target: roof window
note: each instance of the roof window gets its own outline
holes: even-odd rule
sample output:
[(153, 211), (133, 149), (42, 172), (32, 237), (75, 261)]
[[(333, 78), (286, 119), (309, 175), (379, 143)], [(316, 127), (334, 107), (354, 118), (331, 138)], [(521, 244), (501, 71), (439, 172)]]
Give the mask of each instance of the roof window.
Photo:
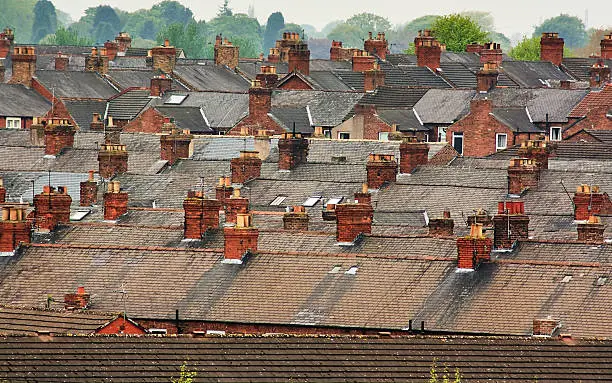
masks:
[(178, 105), (182, 104), (184, 100), (189, 96), (187, 95), (172, 95), (163, 103), (165, 104), (174, 105)]

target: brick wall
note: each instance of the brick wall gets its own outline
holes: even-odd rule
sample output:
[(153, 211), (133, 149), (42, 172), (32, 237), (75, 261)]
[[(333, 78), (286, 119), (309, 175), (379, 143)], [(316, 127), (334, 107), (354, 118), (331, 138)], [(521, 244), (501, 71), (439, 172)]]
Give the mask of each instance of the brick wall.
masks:
[(209, 229), (219, 229), (219, 212), (222, 207), (222, 202), (215, 199), (207, 199), (197, 192), (189, 192), (188, 197), (184, 200), (183, 205), (185, 215), (184, 222), (184, 238), (193, 239), (200, 239), (205, 232)]
[(27, 244), (31, 242), (31, 232), (32, 226), (30, 222), (26, 220), (25, 211), (22, 207), (15, 207), (5, 206), (2, 210), (2, 219), (0, 222), (0, 252), (12, 252), (22, 243)]
[(560, 322), (557, 320), (549, 318), (544, 319), (533, 319), (533, 335), (548, 336), (552, 335), (556, 328), (560, 326)]
[(258, 229), (251, 227), (244, 227), (240, 228), (236, 227), (224, 227), (224, 259), (241, 260), (247, 251), (256, 252), (257, 250), (258, 237), (259, 233)]
[(397, 163), (392, 155), (383, 155), (371, 154), (366, 165), (367, 179), (368, 186), (372, 189), (378, 189), (386, 183), (391, 183), (396, 181), (397, 169)]
[[(606, 116), (610, 108), (609, 104), (591, 107), (584, 117), (584, 118), (568, 129), (562, 132), (564, 139), (582, 130), (612, 130), (612, 120)], [(570, 141), (576, 141), (576, 138)], [(612, 86), (607, 86), (611, 88)]]
[(137, 326), (128, 319), (127, 321), (124, 321), (124, 318), (121, 316), (112, 321), (108, 324), (95, 332), (97, 334), (110, 335), (114, 334), (133, 335), (143, 335), (147, 332), (142, 328)]
[(160, 159), (168, 161), (169, 165), (173, 165), (180, 159), (191, 158), (193, 148), (192, 141), (193, 136), (189, 134), (184, 134), (175, 130), (171, 135), (164, 135), (160, 136)]
[(102, 146), (98, 154), (99, 173), (102, 178), (108, 179), (116, 175), (125, 173), (128, 169), (128, 154), (125, 145), (102, 145)]
[(600, 192), (597, 186), (590, 187), (587, 185), (582, 185), (578, 187), (573, 199), (575, 209), (574, 210), (574, 220), (586, 220), (593, 215), (607, 215), (612, 214), (612, 202), (607, 193)]
[(542, 33), (540, 44), (540, 57), (541, 61), (549, 61), (557, 66), (561, 65), (563, 57), (564, 40), (558, 37), (558, 33)]
[(258, 156), (258, 152), (246, 152), (242, 151), (239, 158), (233, 158), (230, 163), (231, 171), (231, 177), (232, 183), (243, 183), (248, 180), (254, 179), (259, 177), (261, 172), (262, 160)]
[(299, 44), (294, 48), (290, 49), (288, 55), (288, 69), (289, 73), (294, 71), (298, 71), (304, 75), (308, 76), (309, 74), (310, 52), (306, 44)]
[(272, 134), (280, 134), (286, 131), (267, 115), (271, 108), (271, 98), (272, 90), (268, 88), (263, 88), (260, 83), (259, 86), (249, 88), (249, 115), (239, 122), (236, 126), (229, 130), (227, 134), (232, 135), (240, 135), (244, 133), (255, 136), (261, 130), (268, 130)]
[(127, 123), (123, 128), (123, 132), (130, 133), (136, 132), (139, 133), (162, 133), (162, 127), (165, 121), (165, 116), (153, 108), (149, 108), (133, 120)]
[(298, 76), (289, 74), (290, 78), (282, 83), (283, 84), (278, 85), (278, 89), (289, 90), (313, 90), (312, 86), (306, 82)]
[(508, 169), (508, 193), (518, 195), (527, 189), (537, 189), (539, 181), (540, 173), (539, 167), (531, 160), (520, 158), (510, 160), (512, 161)]
[(577, 226), (577, 231), (578, 241), (582, 241), (591, 244), (604, 244), (604, 235), (605, 227), (598, 219), (596, 222), (590, 223), (591, 222), (583, 223), (579, 223)]
[(62, 151), (64, 149), (73, 147), (75, 131), (74, 127), (70, 125), (59, 125), (59, 122), (51, 122), (44, 128), (45, 138), (45, 154), (55, 156), (59, 155)]
[(379, 57), (383, 60), (386, 60), (386, 55), (388, 52), (388, 42), (385, 37), (385, 33), (378, 33), (376, 37), (373, 39), (371, 32), (368, 39), (364, 41), (364, 50), (373, 55), (377, 55)]
[(490, 260), (490, 254), (492, 247), (492, 242), (491, 238), (483, 238), (461, 237), (457, 239), (458, 261), (458, 268), (469, 269), (476, 269), (481, 262)]
[(115, 221), (121, 216), (127, 213), (128, 199), (128, 194), (125, 192), (108, 192), (104, 194), (104, 220)]
[[(498, 214), (493, 218), (494, 232), (494, 248), (499, 249), (511, 249), (514, 243), (520, 239), (527, 239), (529, 236), (528, 227), (529, 229), (529, 216), (522, 214), (517, 215), (507, 214)], [(509, 228), (510, 234), (508, 231)]]
[(290, 170), (294, 168), (298, 165), (307, 162), (308, 148), (308, 140), (298, 135), (294, 138), (292, 134), (286, 134), (278, 140), (279, 157), (278, 165), (280, 170)]
[(214, 50), (214, 60), (216, 65), (223, 65), (229, 67), (230, 69), (234, 69), (238, 66), (239, 58), (239, 46), (234, 46), (230, 43), (226, 41), (226, 42), (219, 45), (215, 45)]
[(237, 223), (237, 214), (244, 214), (248, 213), (249, 209), (249, 199), (240, 197), (235, 195), (225, 200), (226, 207), (225, 210), (225, 219), (226, 223)]
[(150, 95), (154, 97), (158, 97), (162, 95), (166, 92), (172, 89), (172, 79), (166, 77), (159, 76), (151, 79), (150, 86)]
[(336, 240), (342, 243), (349, 243), (354, 241), (361, 233), (370, 234), (372, 230), (373, 210), (372, 206), (368, 204), (342, 204), (336, 205), (336, 221), (337, 225)]
[(385, 84), (385, 74), (382, 70), (376, 69), (371, 69), (373, 70), (368, 70), (364, 72), (364, 91), (367, 92), (373, 91), (377, 88)]
[(454, 220), (450, 218), (433, 218), (429, 220), (428, 230), (429, 236), (439, 236), (444, 237), (449, 236), (453, 236), (454, 228)]
[(23, 47), (14, 47), (13, 53), (11, 57), (12, 63), (12, 77), (8, 82), (12, 84), (22, 84), (28, 87), (32, 86), (32, 78), (34, 77), (36, 69), (36, 59), (35, 48), (22, 46)]
[(158, 46), (160, 47), (155, 47), (151, 50), (153, 66), (153, 70), (160, 70), (165, 73), (171, 73), (176, 65), (176, 50), (174, 47), (166, 46)]
[(427, 164), (428, 160), (429, 147), (426, 143), (418, 142), (402, 142), (399, 149), (400, 153), (400, 173), (411, 173), (419, 166)]
[(84, 181), (80, 183), (80, 206), (91, 206), (97, 204), (98, 184), (93, 179), (93, 170), (90, 173), (90, 178), (88, 181)]
[(308, 231), (309, 219), (308, 214), (304, 211), (293, 211), (284, 214), (283, 219), (283, 227), (285, 230), (300, 231)]
[(52, 187), (47, 185), (43, 187), (43, 192), (34, 196), (34, 214), (36, 225), (40, 231), (46, 232), (51, 231), (55, 228), (57, 224), (64, 223), (68, 223), (70, 220), (70, 208), (72, 201), (72, 199), (64, 186), (61, 191), (57, 191)]

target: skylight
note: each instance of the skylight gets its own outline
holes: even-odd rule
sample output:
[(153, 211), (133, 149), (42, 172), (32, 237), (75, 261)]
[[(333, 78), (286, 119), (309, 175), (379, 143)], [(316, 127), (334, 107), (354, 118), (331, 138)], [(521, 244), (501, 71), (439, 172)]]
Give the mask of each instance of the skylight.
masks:
[(270, 206), (277, 206), (281, 205), (281, 203), (288, 197), (284, 196), (277, 196), (270, 204)]
[(329, 204), (336, 205), (340, 203), (343, 199), (343, 197), (333, 197), (328, 200), (327, 201), (326, 205)]
[(358, 271), (358, 267), (357, 266), (353, 266), (349, 268), (350, 269), (346, 271), (345, 274), (350, 275), (356, 275), (357, 271)]
[(606, 282), (608, 278), (606, 276), (602, 276), (597, 279), (596, 284), (598, 286), (603, 286)]
[(80, 221), (91, 212), (88, 210), (79, 210), (75, 212), (73, 212), (70, 216), (70, 220), (73, 221)]
[(303, 203), (303, 206), (308, 207), (312, 207), (316, 205), (320, 200), (323, 197), (321, 196), (313, 196), (309, 198)]
[(568, 275), (564, 276), (564, 277), (561, 282), (564, 283), (568, 283), (572, 280), (572, 276), (571, 275)]
[(176, 105), (180, 105), (188, 96), (189, 95), (172, 95), (163, 103), (165, 104)]
[(336, 274), (340, 272), (341, 268), (341, 266), (335, 266), (328, 272), (332, 274)]

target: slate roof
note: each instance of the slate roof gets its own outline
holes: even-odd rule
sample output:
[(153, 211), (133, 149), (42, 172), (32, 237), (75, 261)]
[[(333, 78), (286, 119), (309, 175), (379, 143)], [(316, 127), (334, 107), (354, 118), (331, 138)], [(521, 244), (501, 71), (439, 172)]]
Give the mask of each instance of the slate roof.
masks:
[(65, 100), (63, 102), (73, 119), (77, 125), (78, 129), (85, 131), (88, 131), (93, 117), (93, 113), (99, 113), (103, 117), (106, 110), (107, 102), (102, 100)]
[[(120, 69), (110, 69), (108, 75), (112, 81), (120, 86), (121, 89), (124, 89), (138, 87), (150, 87), (152, 78), (160, 74), (160, 71), (146, 70)], [(173, 79), (172, 86), (172, 90), (186, 91), (187, 89), (178, 82)]]
[[(288, 63), (272, 63), (265, 61), (261, 61), (245, 60), (239, 60), (238, 68), (242, 74), (251, 80), (254, 80), (257, 74), (261, 72), (261, 65), (274, 65), (276, 68), (278, 74), (284, 74), (288, 73)], [(213, 60), (206, 62), (210, 65), (214, 65)], [(316, 69), (312, 65), (313, 61), (311, 61), (311, 71)]]
[(293, 131), (294, 127), (296, 132), (310, 134), (314, 133), (314, 128), (310, 124), (307, 108), (303, 107), (299, 108), (292, 108), (287, 107), (283, 108), (272, 108), (268, 114), (282, 127), (287, 131)]
[(425, 67), (409, 66), (399, 66), (400, 69), (408, 75), (415, 80), (418, 86), (437, 88), (450, 88), (451, 86), (442, 78), (436, 74), (432, 72), (429, 68)]
[(178, 75), (178, 80), (182, 83), (194, 89), (192, 90), (204, 91), (208, 90), (217, 91), (247, 91), (251, 84), (244, 78), (237, 74), (232, 72), (226, 68), (214, 65), (198, 65), (184, 65), (176, 66), (173, 73)]
[(92, 313), (72, 311), (62, 311), (30, 309), (10, 307), (0, 307), (0, 334), (7, 335), (37, 335), (37, 332), (50, 332), (54, 334), (71, 334), (80, 335), (92, 334), (100, 327), (113, 318), (113, 315), (100, 313)]
[(127, 120), (131, 120), (138, 116), (151, 102), (150, 91), (147, 89), (135, 88), (137, 89), (128, 89), (123, 92), (109, 101), (105, 117), (111, 116), (116, 119)]
[(451, 124), (463, 117), (469, 112), (469, 102), (477, 93), (472, 90), (453, 90), (431, 89), (424, 94), (420, 100), (414, 105), (414, 109), (424, 124)]
[[(593, 64), (597, 63), (598, 58), (594, 58), (564, 57), (562, 63), (563, 67), (570, 72), (572, 76), (582, 81), (589, 81), (590, 77), (590, 69)], [(612, 66), (612, 60), (604, 60), (605, 65)]]
[(378, 109), (377, 112), (378, 116), (389, 125), (397, 124), (398, 131), (413, 131), (428, 130), (421, 125), (418, 119), (414, 113), (414, 109)]
[(546, 61), (504, 61), (502, 65), (505, 74), (522, 87), (525, 88), (536, 88), (549, 87), (548, 80), (574, 80), (571, 76), (561, 70), (550, 62)]
[[(565, 342), (558, 339), (474, 337), (429, 337), (421, 336), (392, 338), (331, 336), (327, 337), (285, 337), (281, 336), (237, 337), (207, 337), (203, 338), (146, 336), (142, 337), (56, 337), (51, 338), (23, 337), (0, 337), (0, 359), (9, 362), (1, 364), (0, 375), (12, 381), (54, 379), (70, 382), (115, 381), (148, 382), (167, 382), (180, 375), (180, 367), (186, 360), (186, 370), (197, 372), (197, 377), (226, 382), (316, 381), (331, 380), (339, 382), (426, 381), (430, 376), (430, 369), (435, 359), (440, 377), (446, 367), (452, 377), (457, 367), (464, 381), (475, 382), (496, 381), (519, 382), (530, 380), (565, 382), (598, 378), (605, 380), (612, 379), (612, 372), (607, 360), (612, 348), (609, 341), (591, 340)], [(60, 353), (67, 358), (57, 358)]]
[(366, 94), (360, 101), (359, 104), (375, 105), (379, 108), (411, 108), (430, 90), (426, 88), (406, 88), (385, 86), (377, 88), (374, 92)]
[(17, 85), (0, 83), (0, 116), (11, 117), (38, 117), (47, 113), (51, 108), (51, 103), (37, 93), (37, 92), (22, 85)]
[(510, 128), (513, 132), (528, 133), (538, 133), (542, 132), (542, 129), (538, 128), (531, 122), (529, 117), (525, 108), (518, 108), (493, 108), (492, 114), (497, 120)]
[(181, 104), (181, 106), (188, 107), (199, 107), (203, 110), (210, 127), (219, 130), (223, 130), (231, 128), (237, 124), (243, 118), (248, 115), (248, 94), (244, 93), (208, 92), (189, 92), (187, 97)]
[[(337, 76), (334, 72), (330, 71), (313, 71), (311, 70), (308, 78), (313, 85), (315, 85), (317, 89), (335, 91), (347, 91), (354, 90), (354, 88), (348, 85)], [(363, 89), (363, 84), (360, 88)]]
[(364, 74), (360, 72), (344, 71), (335, 71), (334, 74), (344, 83), (352, 89), (358, 91), (363, 91), (364, 81)]
[(201, 134), (206, 133), (212, 133), (215, 131), (209, 127), (205, 119), (202, 111), (199, 107), (177, 106), (157, 106), (154, 108), (164, 115), (173, 118), (176, 125), (182, 129), (188, 129), (193, 133), (197, 133)]
[(107, 99), (119, 93), (110, 84), (96, 73), (92, 72), (68, 71), (36, 71), (36, 77), (38, 81), (57, 97), (62, 98), (84, 98)]

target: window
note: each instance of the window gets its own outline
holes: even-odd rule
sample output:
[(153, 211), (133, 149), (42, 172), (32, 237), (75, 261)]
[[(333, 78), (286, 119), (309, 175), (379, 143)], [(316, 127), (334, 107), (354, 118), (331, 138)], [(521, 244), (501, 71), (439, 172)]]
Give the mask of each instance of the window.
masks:
[(20, 129), (21, 127), (21, 118), (6, 118), (6, 128), (13, 129)]
[(341, 268), (341, 266), (334, 266), (328, 273), (332, 274), (336, 274), (340, 272)]
[(445, 127), (438, 127), (438, 142), (446, 142), (446, 136), (447, 128)]
[(171, 95), (165, 102), (165, 104), (174, 105), (179, 105), (189, 96), (187, 95)]
[(327, 206), (328, 204), (335, 205), (339, 204), (343, 199), (343, 197), (334, 197), (327, 200), (326, 205)]
[(323, 197), (321, 196), (313, 196), (309, 198), (303, 203), (304, 208), (305, 207), (312, 207), (316, 205), (320, 200)]
[(452, 138), (452, 145), (455, 150), (461, 155), (463, 155), (463, 132), (459, 132), (455, 133), (454, 131)]
[(550, 130), (550, 140), (553, 141), (561, 141), (562, 137), (561, 132), (561, 127), (551, 127)]
[(167, 334), (167, 329), (157, 328), (151, 328), (148, 330), (150, 334), (163, 335)]
[(270, 206), (280, 206), (283, 201), (288, 197), (285, 196), (277, 196), (270, 204)]
[(389, 141), (389, 132), (379, 132), (379, 141)]
[(424, 142), (429, 142), (429, 134), (425, 134), (424, 137)]
[(332, 137), (332, 133), (330, 129), (325, 129), (324, 132), (324, 137), (326, 138), (330, 138)]
[(353, 266), (349, 268), (348, 271), (345, 272), (345, 274), (350, 275), (356, 275), (356, 274), (358, 270), (358, 266)]
[(502, 150), (507, 148), (507, 134), (496, 134), (496, 151)]
[(348, 132), (339, 132), (338, 135), (338, 139), (350, 139), (350, 133)]

